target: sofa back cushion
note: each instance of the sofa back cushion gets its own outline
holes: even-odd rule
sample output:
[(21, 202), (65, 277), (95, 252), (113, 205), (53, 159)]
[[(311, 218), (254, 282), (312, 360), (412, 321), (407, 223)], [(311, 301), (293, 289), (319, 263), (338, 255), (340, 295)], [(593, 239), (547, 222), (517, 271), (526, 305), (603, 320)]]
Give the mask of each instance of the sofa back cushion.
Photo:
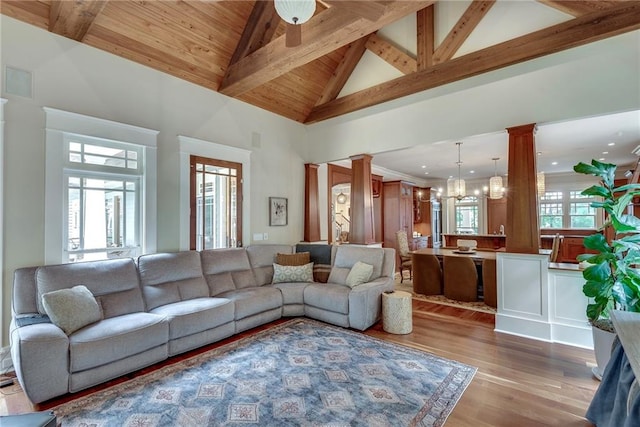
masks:
[(345, 285), (347, 277), (353, 266), (359, 261), (373, 266), (373, 271), (370, 277), (370, 281), (374, 280), (380, 277), (382, 273), (384, 260), (385, 256), (385, 252), (383, 248), (374, 248), (345, 245), (340, 245), (335, 250), (334, 263), (328, 281), (334, 283)]
[(216, 249), (201, 251), (200, 254), (203, 273), (209, 288), (210, 295), (213, 296), (227, 291), (257, 286), (255, 277), (254, 277), (246, 250), (243, 248), (233, 248), (229, 249)]
[(202, 272), (200, 253), (193, 251), (184, 251), (175, 253), (160, 253), (140, 256), (137, 261), (144, 298), (148, 310), (164, 305), (180, 301), (209, 296), (209, 290)]
[(36, 272), (38, 267), (27, 267), (16, 269), (14, 273), (12, 300), (12, 311), (17, 315), (32, 313), (43, 313), (38, 308), (38, 296), (36, 280)]
[(257, 285), (262, 286), (271, 283), (273, 278), (273, 263), (276, 262), (277, 253), (288, 254), (293, 254), (293, 247), (290, 245), (266, 244), (264, 245), (253, 245), (246, 248), (250, 263), (255, 276)]
[(37, 298), (39, 313), (46, 313), (42, 304), (42, 295), (48, 292), (71, 288), (77, 285), (84, 285), (89, 289), (101, 306), (104, 319), (126, 314), (145, 311), (145, 307), (134, 260), (130, 258), (124, 259), (114, 259), (46, 266), (39, 267), (36, 272), (36, 280), (38, 293)]

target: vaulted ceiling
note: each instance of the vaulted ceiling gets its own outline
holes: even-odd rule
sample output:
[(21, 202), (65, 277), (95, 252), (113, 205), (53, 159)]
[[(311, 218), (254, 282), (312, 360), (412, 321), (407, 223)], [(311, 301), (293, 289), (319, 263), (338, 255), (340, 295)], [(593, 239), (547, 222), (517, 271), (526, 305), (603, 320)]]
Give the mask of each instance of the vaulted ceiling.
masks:
[[(466, 9), (442, 39), (437, 41), (436, 31), (439, 9), (436, 1), (361, 1), (319, 0), (314, 17), (302, 26), (302, 44), (296, 47), (285, 47), (285, 24), (277, 14), (272, 1), (203, 1), (39, 0), (21, 1), (3, 0), (0, 4), (0, 13), (153, 68), (302, 123), (314, 123), (489, 71), (634, 30), (640, 29), (640, 1), (588, 1), (538, 0), (539, 5), (566, 13), (566, 20), (468, 53), (459, 50), (495, 4), (494, 0), (477, 0), (467, 3)], [(400, 75), (347, 94), (342, 93), (345, 85), (367, 51), (376, 55), (399, 71)], [(383, 28), (408, 16), (416, 17), (415, 53), (383, 36)]]

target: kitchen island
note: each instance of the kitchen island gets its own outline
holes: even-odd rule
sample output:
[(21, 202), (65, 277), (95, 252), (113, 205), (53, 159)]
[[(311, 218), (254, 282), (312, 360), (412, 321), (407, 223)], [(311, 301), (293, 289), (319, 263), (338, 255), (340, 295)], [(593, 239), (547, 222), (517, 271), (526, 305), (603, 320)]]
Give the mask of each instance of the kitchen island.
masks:
[(502, 234), (443, 234), (443, 240), (444, 238), (443, 246), (446, 248), (455, 248), (458, 246), (457, 242), (459, 239), (464, 240), (473, 240), (477, 241), (477, 249), (484, 250), (497, 250), (506, 246), (506, 235)]

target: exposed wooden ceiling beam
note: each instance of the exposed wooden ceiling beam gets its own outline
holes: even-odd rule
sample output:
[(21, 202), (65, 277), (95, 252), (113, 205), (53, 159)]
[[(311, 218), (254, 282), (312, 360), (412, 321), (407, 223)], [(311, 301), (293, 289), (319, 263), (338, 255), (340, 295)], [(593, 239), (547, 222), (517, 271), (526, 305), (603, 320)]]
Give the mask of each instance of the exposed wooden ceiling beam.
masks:
[(536, 0), (539, 2), (546, 5), (571, 15), (577, 17), (593, 12), (605, 10), (621, 2), (619, 0), (594, 0), (588, 1), (582, 0), (578, 1), (570, 0)]
[(230, 65), (234, 63), (271, 42), (281, 19), (277, 13), (273, 1), (256, 1), (253, 9), (245, 26), (242, 36), (230, 61)]
[(445, 61), (451, 59), (490, 9), (495, 4), (495, 0), (488, 0), (484, 1), (472, 1), (472, 2), (439, 46), (434, 50), (433, 59), (434, 64), (440, 63)]
[(366, 50), (367, 39), (371, 36), (366, 36), (350, 44), (342, 59), (334, 71), (330, 79), (326, 85), (321, 96), (318, 100), (315, 105), (320, 105), (330, 101), (336, 99), (342, 89)]
[(366, 48), (400, 71), (404, 74), (409, 74), (415, 72), (417, 69), (416, 59), (406, 53), (386, 40), (374, 33), (370, 35), (366, 44)]
[(435, 47), (435, 6), (432, 5), (417, 12), (417, 70), (423, 70), (432, 65), (433, 65), (433, 55)]
[(302, 65), (306, 64), (381, 28), (407, 15), (432, 4), (434, 0), (428, 1), (395, 1), (386, 6), (384, 15), (378, 20), (374, 22), (368, 20), (343, 11), (338, 7), (332, 7), (316, 15), (302, 26), (304, 43), (296, 47), (289, 48), (285, 47), (285, 36), (279, 37), (269, 44), (237, 62), (229, 67), (219, 92), (229, 96), (238, 96), (280, 76)]
[(97, 16), (107, 4), (108, 0), (77, 0), (73, 1), (55, 0), (51, 2), (49, 21), (49, 31), (81, 42), (85, 36)]
[(304, 123), (312, 123), (338, 116), (405, 96), (497, 69), (596, 41), (631, 31), (640, 29), (640, 2), (636, 1), (620, 2), (616, 7), (600, 12), (596, 12), (555, 25), (436, 65), (413, 74), (401, 77), (315, 107)]
[(358, 16), (363, 17), (371, 21), (376, 21), (385, 13), (386, 3), (390, 2), (367, 1), (357, 0), (359, 1), (337, 0), (324, 0), (323, 2), (332, 6), (336, 6), (352, 13)]

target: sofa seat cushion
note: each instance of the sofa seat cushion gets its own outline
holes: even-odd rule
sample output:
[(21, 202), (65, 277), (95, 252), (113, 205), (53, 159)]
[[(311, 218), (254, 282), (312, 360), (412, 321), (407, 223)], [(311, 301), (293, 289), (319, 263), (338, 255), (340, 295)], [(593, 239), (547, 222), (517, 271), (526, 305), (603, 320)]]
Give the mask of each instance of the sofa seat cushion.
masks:
[(351, 290), (348, 286), (330, 283), (322, 284), (313, 283), (308, 285), (304, 290), (304, 300), (305, 304), (322, 309), (343, 314), (349, 314), (349, 294)]
[(308, 282), (290, 282), (286, 283), (279, 283), (267, 286), (274, 287), (280, 290), (282, 294), (283, 303), (284, 305), (295, 304), (304, 304), (304, 291), (305, 287), (311, 283)]
[(280, 308), (283, 303), (282, 294), (279, 289), (267, 286), (247, 288), (221, 293), (218, 297), (227, 298), (233, 300), (235, 304), (235, 319), (238, 320), (273, 309)]
[(70, 345), (70, 372), (78, 372), (110, 363), (145, 351), (167, 343), (169, 334), (168, 320), (165, 316), (149, 313), (139, 312), (105, 319), (81, 329), (69, 337)]
[(167, 317), (169, 321), (169, 339), (176, 339), (214, 328), (234, 320), (235, 307), (233, 301), (225, 298), (199, 298), (163, 305), (152, 310), (151, 313), (163, 315)]

